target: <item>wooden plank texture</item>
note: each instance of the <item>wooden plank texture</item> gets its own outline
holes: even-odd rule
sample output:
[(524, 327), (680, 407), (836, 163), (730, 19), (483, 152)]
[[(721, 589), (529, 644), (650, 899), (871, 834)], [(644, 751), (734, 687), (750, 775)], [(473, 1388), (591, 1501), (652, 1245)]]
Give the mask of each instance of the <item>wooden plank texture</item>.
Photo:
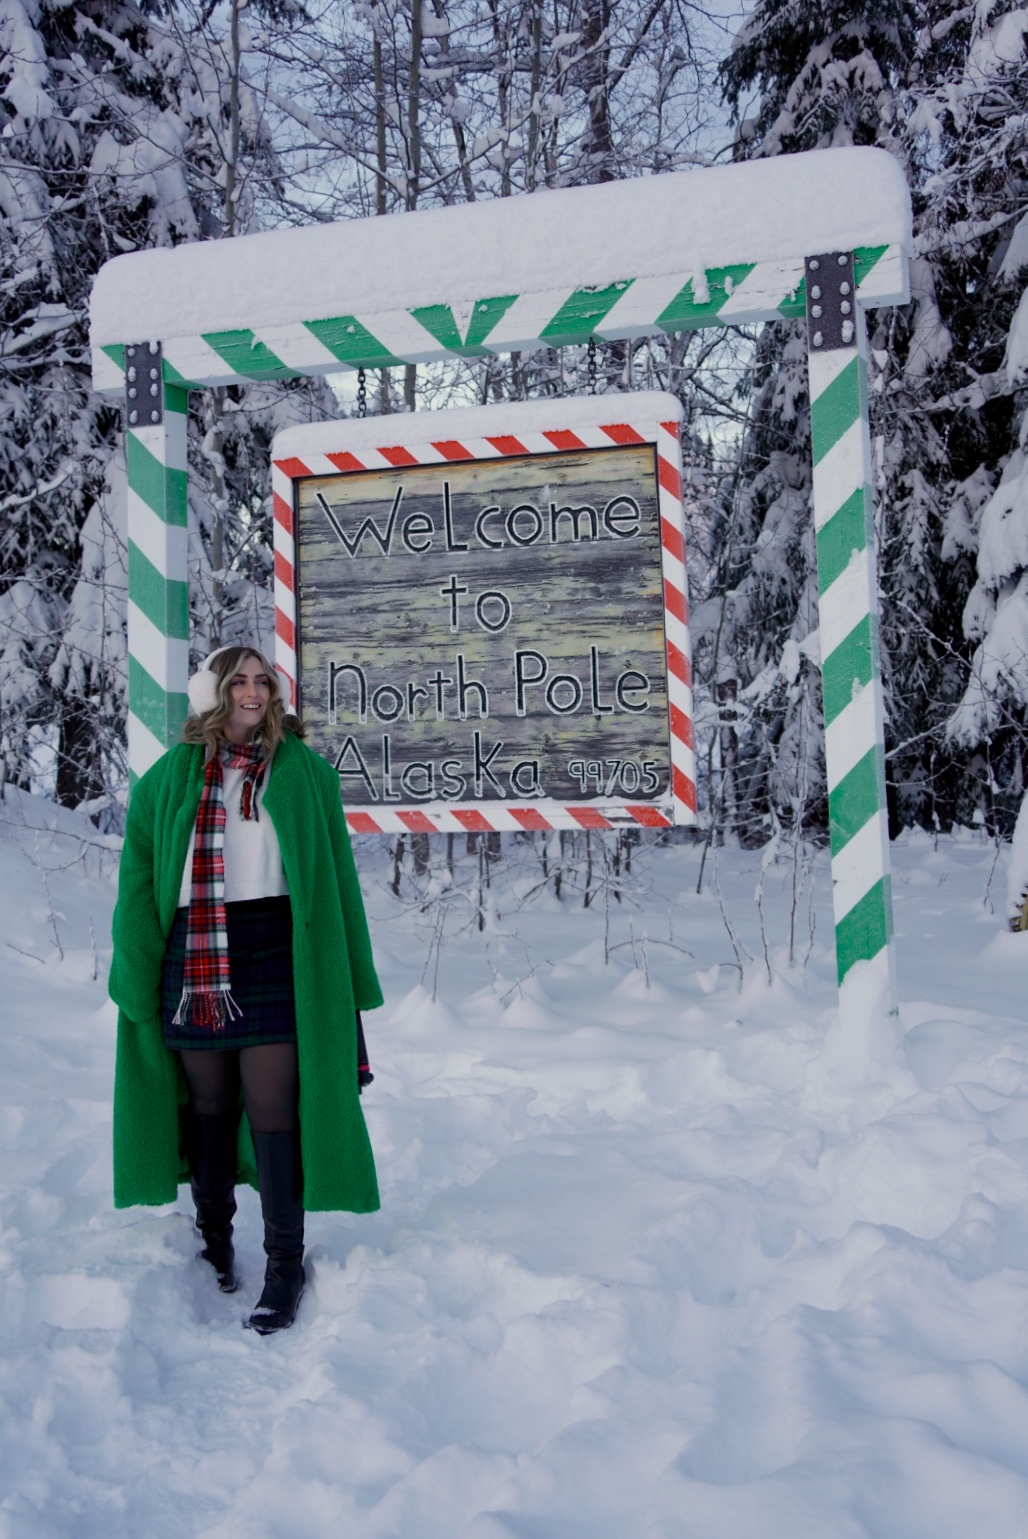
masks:
[(655, 450), (645, 445), (308, 478), (298, 483), (299, 660), (301, 709), (316, 748), (340, 768), (344, 800), (350, 808), (527, 799), (667, 801), (670, 764)]

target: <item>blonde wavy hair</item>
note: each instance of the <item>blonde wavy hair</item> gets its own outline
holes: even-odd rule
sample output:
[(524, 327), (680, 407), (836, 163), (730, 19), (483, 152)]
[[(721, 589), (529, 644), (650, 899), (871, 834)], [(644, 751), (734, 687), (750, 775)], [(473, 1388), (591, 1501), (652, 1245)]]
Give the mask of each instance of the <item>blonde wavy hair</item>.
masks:
[(182, 733), (182, 742), (205, 745), (207, 758), (212, 757), (225, 740), (225, 729), (233, 711), (230, 688), (232, 680), (244, 660), (252, 657), (260, 663), (270, 682), (271, 694), (265, 716), (253, 734), (254, 739), (262, 741), (269, 758), (288, 732), (300, 738), (306, 737), (306, 728), (295, 715), (287, 712), (279, 677), (274, 667), (260, 650), (250, 646), (226, 647), (213, 661), (211, 669), (215, 677), (218, 703), (212, 710), (187, 717)]

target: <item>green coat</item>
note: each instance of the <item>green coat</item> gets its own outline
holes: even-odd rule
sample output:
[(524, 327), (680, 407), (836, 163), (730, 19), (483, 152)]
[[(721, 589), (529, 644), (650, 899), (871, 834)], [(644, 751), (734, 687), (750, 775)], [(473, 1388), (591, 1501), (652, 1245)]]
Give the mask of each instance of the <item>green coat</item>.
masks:
[[(277, 832), (293, 911), (293, 955), (300, 1081), (300, 1118), (306, 1209), (366, 1212), (379, 1208), (374, 1162), (358, 1095), (355, 1009), (370, 1009), (382, 1004), (336, 771), (290, 733), (275, 752), (262, 803)], [(108, 988), (119, 1009), (114, 1110), (114, 1200), (117, 1207), (172, 1202), (187, 1175), (179, 1123), (187, 1095), (178, 1056), (163, 1045), (159, 1003), (162, 960), (177, 906), (183, 868), (203, 786), (204, 749), (184, 743), (168, 751), (137, 783), (131, 795), (113, 926), (114, 955)], [(244, 1115), (239, 1140), (240, 1176), (256, 1186), (252, 1144)]]

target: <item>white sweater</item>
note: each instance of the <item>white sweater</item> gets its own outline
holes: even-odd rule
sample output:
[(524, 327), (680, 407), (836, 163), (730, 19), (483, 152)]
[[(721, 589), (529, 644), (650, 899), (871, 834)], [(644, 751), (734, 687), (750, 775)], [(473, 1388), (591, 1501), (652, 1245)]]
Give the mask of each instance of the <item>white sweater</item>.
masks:
[[(240, 800), (245, 768), (223, 767), (223, 796), (226, 812), (224, 850), (226, 902), (247, 901), (288, 894), (288, 886), (283, 867), (279, 842), (270, 817), (262, 814), (259, 819), (246, 821), (241, 817)], [(179, 906), (188, 906), (190, 900), (195, 834), (195, 825), (190, 840), (180, 885)], [(257, 795), (257, 806), (260, 810), (271, 767)]]

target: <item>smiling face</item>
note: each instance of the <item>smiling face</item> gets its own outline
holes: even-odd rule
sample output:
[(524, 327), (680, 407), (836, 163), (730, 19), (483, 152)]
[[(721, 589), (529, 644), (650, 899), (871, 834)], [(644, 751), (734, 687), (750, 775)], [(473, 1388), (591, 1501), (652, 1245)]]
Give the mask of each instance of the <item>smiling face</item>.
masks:
[(238, 743), (247, 742), (266, 715), (273, 687), (261, 659), (247, 655), (240, 662), (229, 683), (229, 695), (231, 702), (231, 714), (225, 725), (225, 734), (229, 741)]

